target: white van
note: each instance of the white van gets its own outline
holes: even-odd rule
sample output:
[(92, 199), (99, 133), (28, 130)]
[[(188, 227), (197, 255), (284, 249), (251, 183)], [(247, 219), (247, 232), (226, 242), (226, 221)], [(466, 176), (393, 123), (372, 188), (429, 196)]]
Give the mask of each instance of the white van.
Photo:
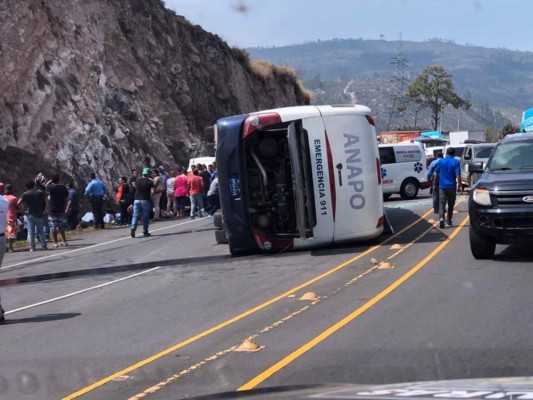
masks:
[(206, 165), (208, 166), (217, 160), (216, 159), (215, 157), (196, 157), (198, 158), (193, 158), (189, 160), (189, 164), (188, 167), (187, 172), (191, 172), (192, 170), (192, 166), (196, 166), (198, 164)]
[(429, 188), (430, 184), (426, 179), (427, 167), (426, 154), (421, 143), (400, 143), (398, 144), (379, 145), (379, 149), (383, 187), (383, 193), (385, 200), (395, 193), (399, 193), (402, 198), (408, 200), (416, 198), (420, 189), (424, 189)]
[(343, 242), (375, 238), (381, 234), (385, 223), (378, 149), (374, 122), (367, 107), (354, 105), (350, 106), (305, 106), (281, 108), (219, 119), (216, 124), (219, 190), (225, 229), (232, 255), (253, 251), (277, 252), (295, 248), (309, 248)]

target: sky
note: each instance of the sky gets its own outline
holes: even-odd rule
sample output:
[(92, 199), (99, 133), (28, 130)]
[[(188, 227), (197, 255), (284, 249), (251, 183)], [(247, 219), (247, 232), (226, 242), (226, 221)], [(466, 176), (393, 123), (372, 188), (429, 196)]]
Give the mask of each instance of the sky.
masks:
[(217, 34), (231, 45), (241, 47), (263, 47), (280, 46), (336, 38), (352, 38), (398, 40), (419, 41), (435, 38), (452, 40), (457, 43), (515, 50), (533, 51), (533, 25), (530, 21), (533, 11), (533, 1), (527, 0), (164, 0), (167, 7), (208, 31)]

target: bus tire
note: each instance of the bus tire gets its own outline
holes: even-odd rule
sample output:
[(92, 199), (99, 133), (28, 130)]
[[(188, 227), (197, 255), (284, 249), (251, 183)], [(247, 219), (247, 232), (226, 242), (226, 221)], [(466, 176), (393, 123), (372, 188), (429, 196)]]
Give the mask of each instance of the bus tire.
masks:
[(402, 199), (407, 200), (411, 200), (416, 198), (419, 190), (420, 185), (419, 184), (417, 180), (413, 178), (406, 178), (402, 183), (400, 190), (400, 195)]
[(223, 229), (217, 229), (219, 230), (215, 230), (215, 237), (217, 244), (228, 244), (229, 242), (227, 236), (227, 231)]
[(223, 221), (222, 219), (222, 215), (220, 212), (216, 212), (213, 216), (213, 222), (214, 226), (218, 229), (223, 229), (224, 227)]

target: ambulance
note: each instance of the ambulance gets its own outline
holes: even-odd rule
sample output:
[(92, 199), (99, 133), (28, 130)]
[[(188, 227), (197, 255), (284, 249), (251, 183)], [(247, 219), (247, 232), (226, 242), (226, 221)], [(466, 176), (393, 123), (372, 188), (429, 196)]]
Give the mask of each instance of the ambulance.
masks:
[(338, 106), (300, 106), (274, 109), (218, 119), (215, 126), (216, 156), (224, 235), (229, 243), (230, 252), (234, 255), (253, 252), (278, 252), (294, 249), (305, 249), (374, 238), (382, 234), (385, 221), (379, 156), (376, 132), (370, 109), (360, 105)]
[(411, 200), (416, 198), (420, 189), (426, 189), (430, 187), (430, 182), (427, 181), (427, 164), (426, 155), (421, 143), (402, 143), (386, 145), (379, 145), (379, 149), (384, 198), (387, 199), (393, 194), (397, 193), (405, 200)]

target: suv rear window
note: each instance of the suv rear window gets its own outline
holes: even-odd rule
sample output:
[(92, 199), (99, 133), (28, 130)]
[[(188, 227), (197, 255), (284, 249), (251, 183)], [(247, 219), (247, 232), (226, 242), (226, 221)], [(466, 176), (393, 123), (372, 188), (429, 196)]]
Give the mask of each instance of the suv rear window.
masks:
[(533, 142), (516, 141), (514, 142), (502, 143), (496, 147), (493, 154), (488, 167), (491, 170), (508, 170), (526, 168), (533, 168)]
[(481, 148), (475, 149), (475, 158), (489, 158), (492, 153), (492, 152), (494, 149), (494, 147), (483, 147), (485, 148)]

